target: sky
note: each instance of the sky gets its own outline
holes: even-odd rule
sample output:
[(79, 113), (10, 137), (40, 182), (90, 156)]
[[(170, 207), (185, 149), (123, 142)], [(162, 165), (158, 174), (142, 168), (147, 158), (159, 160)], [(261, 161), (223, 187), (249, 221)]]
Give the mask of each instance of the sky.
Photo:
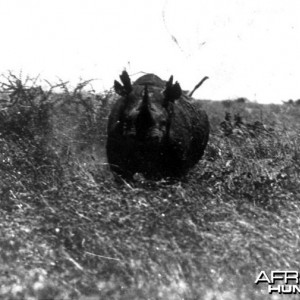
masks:
[(155, 73), (166, 81), (172, 74), (184, 90), (191, 90), (205, 75), (210, 77), (194, 94), (195, 98), (220, 100), (241, 97), (263, 103), (279, 103), (291, 99), (300, 99), (300, 0), (140, 0), (0, 0), (0, 32), (2, 40), (0, 51), (0, 74), (9, 70), (32, 76), (38, 75), (54, 83), (58, 82), (58, 78), (69, 81), (74, 85), (81, 80), (95, 79), (92, 86), (97, 90), (110, 89), (122, 70), (126, 69), (134, 81), (144, 73)]

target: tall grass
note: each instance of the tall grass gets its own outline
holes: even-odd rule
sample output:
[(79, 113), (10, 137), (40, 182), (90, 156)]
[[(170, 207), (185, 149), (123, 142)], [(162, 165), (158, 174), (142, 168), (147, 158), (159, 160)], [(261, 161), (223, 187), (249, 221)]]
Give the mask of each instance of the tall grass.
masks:
[(249, 299), (273, 299), (264, 285), (255, 285), (254, 281), (261, 270), (298, 270), (300, 260), (298, 243), (300, 236), (299, 207), (299, 131), (300, 107), (284, 105), (262, 105), (246, 101), (217, 102), (211, 101), (198, 102), (207, 110), (211, 122), (212, 134), (204, 157), (185, 179), (174, 182), (162, 181), (158, 182), (146, 181), (137, 175), (135, 182), (118, 185), (110, 173), (105, 156), (106, 121), (114, 96), (110, 92), (100, 95), (86, 90), (91, 82), (84, 82), (71, 89), (63, 82), (43, 88), (38, 80), (9, 74), (3, 81), (0, 114), (0, 214), (1, 218), (0, 259), (0, 294), (3, 299)]

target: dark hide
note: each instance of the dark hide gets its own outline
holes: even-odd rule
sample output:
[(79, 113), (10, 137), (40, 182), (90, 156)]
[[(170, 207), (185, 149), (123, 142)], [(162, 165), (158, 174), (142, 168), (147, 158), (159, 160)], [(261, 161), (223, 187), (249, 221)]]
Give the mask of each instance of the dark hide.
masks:
[(177, 82), (173, 85), (173, 76), (167, 83), (154, 74), (148, 74), (141, 77), (132, 84), (126, 70), (120, 77), (122, 83), (115, 81), (115, 91), (121, 96), (114, 105), (110, 114), (108, 124), (107, 157), (112, 170), (126, 179), (131, 179), (135, 173), (142, 173), (146, 178), (157, 179), (169, 177), (174, 178), (184, 175), (199, 161), (203, 154), (209, 138), (209, 122), (206, 113), (195, 106), (182, 95), (181, 87)]

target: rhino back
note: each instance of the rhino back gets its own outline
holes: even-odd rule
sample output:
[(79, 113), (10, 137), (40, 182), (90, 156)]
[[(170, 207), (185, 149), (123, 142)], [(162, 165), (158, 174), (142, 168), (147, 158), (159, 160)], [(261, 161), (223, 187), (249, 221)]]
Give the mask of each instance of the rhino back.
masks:
[(154, 74), (147, 74), (138, 78), (134, 83), (134, 85), (152, 85), (157, 87), (164, 88), (166, 84), (166, 82), (161, 79), (161, 78)]

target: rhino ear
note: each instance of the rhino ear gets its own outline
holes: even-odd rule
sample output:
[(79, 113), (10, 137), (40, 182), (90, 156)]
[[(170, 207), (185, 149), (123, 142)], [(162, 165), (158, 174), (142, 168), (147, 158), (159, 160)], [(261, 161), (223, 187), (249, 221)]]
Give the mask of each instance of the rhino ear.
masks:
[(114, 88), (115, 92), (121, 96), (124, 96), (125, 94), (125, 90), (123, 86), (122, 87), (121, 83), (116, 80), (114, 82)]
[(124, 70), (120, 76), (121, 81), (123, 84), (125, 90), (128, 94), (132, 91), (132, 87), (130, 78), (126, 70)]
[(173, 75), (171, 75), (167, 83), (166, 84), (166, 89), (172, 87), (173, 83)]
[(166, 87), (164, 92), (166, 103), (165, 103), (167, 106), (168, 102), (170, 102), (174, 103), (175, 100), (181, 97), (182, 93), (181, 87), (180, 86), (178, 82), (176, 80), (175, 84), (171, 83), (173, 82), (173, 76), (171, 76), (169, 80), (166, 84)]
[(122, 84), (116, 80), (114, 82), (114, 88), (116, 93), (122, 96), (126, 96), (127, 95), (132, 91), (132, 87), (130, 78), (127, 72), (124, 70), (120, 76), (120, 77)]
[(176, 81), (172, 88), (172, 98), (175, 100), (180, 98), (182, 94), (182, 90), (179, 83)]

